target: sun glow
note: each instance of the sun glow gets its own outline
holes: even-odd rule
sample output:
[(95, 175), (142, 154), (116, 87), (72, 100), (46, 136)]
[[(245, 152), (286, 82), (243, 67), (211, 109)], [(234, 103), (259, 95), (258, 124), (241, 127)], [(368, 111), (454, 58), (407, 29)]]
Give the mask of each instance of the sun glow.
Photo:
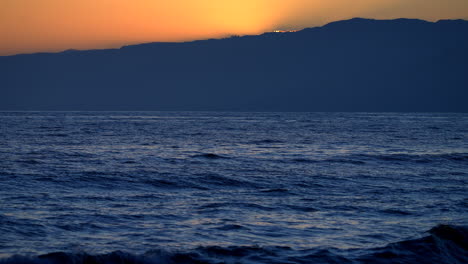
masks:
[(5, 53), (23, 52), (31, 49), (32, 42), (36, 50), (46, 50), (104, 48), (127, 44), (158, 41), (182, 41), (233, 35), (256, 34), (271, 30), (281, 15), (274, 11), (280, 0), (236, 0), (217, 1), (205, 0), (176, 0), (166, 1), (144, 0), (82, 0), (78, 1), (70, 0), (2, 0), (2, 8), (0, 8), (0, 54)]

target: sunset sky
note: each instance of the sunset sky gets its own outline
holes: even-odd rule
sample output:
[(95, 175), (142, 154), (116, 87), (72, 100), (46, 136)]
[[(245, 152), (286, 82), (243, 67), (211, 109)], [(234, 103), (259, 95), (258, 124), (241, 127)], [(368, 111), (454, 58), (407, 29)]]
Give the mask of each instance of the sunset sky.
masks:
[(356, 17), (383, 19), (398, 18), (418, 18), (432, 21), (457, 18), (468, 19), (468, 0), (462, 0), (249, 0), (84, 0), (0, 0), (0, 55), (46, 51), (59, 51), (69, 49), (86, 49), (119, 47), (123, 45), (159, 41), (182, 41), (221, 37), (231, 35), (256, 34), (277, 29), (297, 29), (322, 25), (328, 22)]

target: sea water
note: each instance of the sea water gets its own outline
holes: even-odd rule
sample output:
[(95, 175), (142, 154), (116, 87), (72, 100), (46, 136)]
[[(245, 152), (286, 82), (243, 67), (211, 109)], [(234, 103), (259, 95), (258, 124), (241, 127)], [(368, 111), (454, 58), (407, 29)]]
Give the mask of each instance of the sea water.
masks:
[(0, 116), (0, 263), (396, 263), (468, 263), (468, 114), (358, 113), (232, 113), (210, 112), (2, 112)]

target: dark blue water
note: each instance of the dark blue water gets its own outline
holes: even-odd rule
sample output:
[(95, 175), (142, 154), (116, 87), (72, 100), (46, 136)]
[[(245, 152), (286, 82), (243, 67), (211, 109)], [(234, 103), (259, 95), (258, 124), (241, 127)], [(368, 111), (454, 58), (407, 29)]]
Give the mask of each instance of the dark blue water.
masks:
[(292, 113), (135, 112), (6, 112), (0, 114), (0, 258), (0, 263), (468, 263), (468, 114)]

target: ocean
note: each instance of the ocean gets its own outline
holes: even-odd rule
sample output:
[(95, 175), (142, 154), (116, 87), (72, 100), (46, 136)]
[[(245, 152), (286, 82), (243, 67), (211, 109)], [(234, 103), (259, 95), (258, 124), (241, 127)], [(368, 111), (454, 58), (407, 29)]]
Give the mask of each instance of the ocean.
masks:
[(468, 115), (443, 113), (246, 113), (204, 112), (1, 112), (0, 117), (0, 263), (74, 263), (399, 263), (468, 263)]

